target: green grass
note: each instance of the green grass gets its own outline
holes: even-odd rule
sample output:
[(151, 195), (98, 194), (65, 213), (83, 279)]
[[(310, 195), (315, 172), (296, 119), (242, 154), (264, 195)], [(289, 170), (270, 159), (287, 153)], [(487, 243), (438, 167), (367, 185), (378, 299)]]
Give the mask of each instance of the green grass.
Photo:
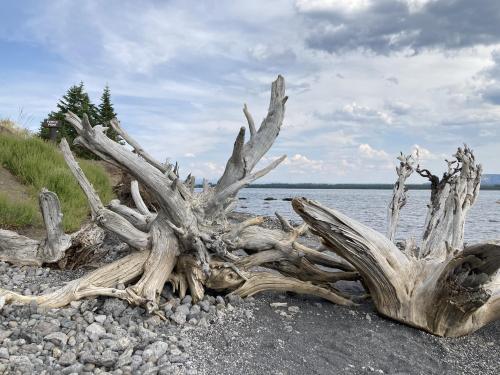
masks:
[[(63, 214), (63, 223), (66, 231), (76, 231), (89, 215), (89, 209), (86, 198), (67, 166), (62, 155), (56, 146), (42, 140), (38, 137), (0, 134), (0, 163), (23, 183), (32, 189), (32, 196), (37, 197), (40, 190), (44, 187), (57, 194), (61, 202)], [(81, 167), (105, 204), (113, 198), (112, 186), (103, 167), (95, 162), (84, 160), (78, 160)], [(10, 203), (11, 210), (15, 203)], [(0, 206), (1, 211), (4, 206)]]
[(25, 202), (17, 201), (13, 201), (5, 194), (0, 192), (0, 227), (8, 229), (17, 229), (31, 225), (41, 225), (42, 221), (37, 202), (33, 200), (23, 201)]

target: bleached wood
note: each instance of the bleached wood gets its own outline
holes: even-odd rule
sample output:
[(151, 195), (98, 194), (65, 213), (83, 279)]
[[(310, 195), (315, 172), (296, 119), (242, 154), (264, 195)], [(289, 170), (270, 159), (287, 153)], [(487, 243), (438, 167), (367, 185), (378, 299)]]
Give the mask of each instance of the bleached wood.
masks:
[(107, 206), (110, 210), (118, 214), (127, 220), (135, 227), (140, 230), (145, 232), (149, 230), (149, 223), (146, 217), (140, 213), (136, 210), (127, 206), (121, 204), (119, 200), (115, 199), (110, 202)]
[(139, 186), (137, 180), (132, 180), (131, 183), (131, 194), (135, 205), (138, 211), (143, 215), (147, 217), (151, 216), (151, 213), (143, 200), (139, 190)]
[(425, 223), (421, 253), (423, 257), (430, 256), (444, 258), (450, 249), (463, 250), (465, 219), (469, 209), (475, 202), (479, 193), (482, 168), (480, 164), (475, 164), (475, 158), (471, 149), (466, 144), (463, 149), (459, 147), (454, 156), (455, 160), (448, 161), (448, 170), (441, 180), (427, 170), (417, 168), (417, 172), (431, 181), (431, 197)]
[(224, 189), (216, 192), (209, 206), (207, 206), (206, 210), (209, 215), (213, 215), (213, 212), (220, 210), (220, 207), (223, 207), (225, 202), (226, 202), (237, 194), (238, 191), (249, 184), (257, 179), (262, 177), (278, 166), (286, 158), (286, 154), (277, 159), (272, 162), (266, 167), (235, 182)]
[(245, 104), (244, 103), (243, 111), (248, 123), (249, 128), (250, 132), (250, 137), (253, 138), (255, 137), (256, 133), (256, 129), (254, 121), (252, 116), (248, 109), (247, 105)]
[(148, 234), (141, 231), (134, 227), (128, 220), (116, 213), (104, 207), (97, 193), (80, 168), (73, 155), (66, 140), (62, 139), (60, 146), (63, 156), (68, 166), (85, 194), (90, 205), (94, 220), (102, 227), (114, 233), (123, 241), (133, 247), (139, 249), (145, 249), (149, 247), (150, 238)]
[(295, 210), (331, 247), (336, 253), (344, 258), (358, 270), (370, 292), (377, 309), (381, 314), (440, 336), (461, 336), (474, 331), (493, 320), (500, 318), (498, 299), (499, 289), (500, 243), (497, 241), (476, 245), (457, 252), (447, 252), (446, 257), (428, 257), (422, 258), (406, 255), (384, 236), (331, 208), (326, 208), (317, 202), (301, 198), (295, 198), (292, 203)]
[(141, 145), (126, 132), (121, 126), (120, 122), (115, 118), (110, 121), (109, 124), (116, 133), (126, 142), (134, 149), (134, 151), (150, 164), (159, 170), (164, 173), (167, 171), (166, 165), (161, 163), (144, 150)]
[(150, 254), (144, 264), (144, 268), (143, 273), (139, 281), (131, 288), (136, 294), (141, 296), (147, 301), (145, 306), (150, 313), (158, 309), (157, 301), (165, 283), (169, 278), (172, 271), (176, 263), (176, 259), (179, 254), (179, 247), (178, 240), (171, 228), (165, 223), (166, 219), (163, 214), (156, 219), (151, 228), (151, 242), (152, 242)]
[(273, 83), (271, 89), (271, 97), (267, 115), (257, 131), (250, 124), (254, 122), (245, 105), (244, 112), (250, 127), (251, 136), (248, 142), (244, 144), (245, 128), (241, 128), (234, 145), (233, 153), (226, 165), (225, 171), (215, 187), (217, 194), (247, 176), (270, 148), (278, 135), (284, 118), (285, 106), (287, 99), (285, 95), (285, 82), (283, 76), (279, 76)]
[(67, 121), (71, 123), (79, 135), (75, 141), (82, 144), (94, 153), (99, 153), (115, 163), (147, 187), (151, 193), (163, 208), (171, 214), (171, 221), (180, 226), (187, 220), (186, 215), (190, 216), (190, 212), (177, 190), (171, 189), (172, 181), (158, 169), (147, 162), (143, 158), (108, 138), (103, 132), (103, 128), (98, 125), (88, 131), (82, 124), (84, 122), (71, 112), (66, 115)]
[(63, 287), (53, 292), (35, 296), (26, 296), (0, 288), (0, 296), (4, 296), (7, 303), (11, 302), (28, 303), (35, 301), (38, 305), (51, 308), (59, 308), (67, 305), (72, 301), (87, 297), (102, 295), (107, 295), (128, 300), (134, 300), (134, 296), (127, 291), (115, 289), (118, 284), (125, 284), (137, 277), (143, 272), (144, 263), (149, 255), (149, 251), (137, 252), (120, 259), (86, 275), (79, 279), (74, 280), (68, 283)]
[(62, 222), (63, 215), (61, 209), (59, 200), (56, 194), (44, 188), (39, 195), (39, 202), (42, 215), (46, 230), (46, 238), (40, 242), (7, 230), (0, 230), (0, 260), (16, 264), (25, 265), (41, 265), (45, 263), (55, 263), (65, 256), (65, 252), (72, 244), (71, 236), (64, 233)]
[(396, 167), (396, 171), (398, 178), (394, 186), (392, 198), (388, 208), (388, 231), (387, 236), (389, 240), (394, 241), (399, 220), (400, 211), (405, 205), (407, 201), (407, 189), (405, 185), (407, 179), (413, 172), (417, 161), (413, 155), (404, 156), (402, 152), (398, 158), (400, 162), (399, 166)]

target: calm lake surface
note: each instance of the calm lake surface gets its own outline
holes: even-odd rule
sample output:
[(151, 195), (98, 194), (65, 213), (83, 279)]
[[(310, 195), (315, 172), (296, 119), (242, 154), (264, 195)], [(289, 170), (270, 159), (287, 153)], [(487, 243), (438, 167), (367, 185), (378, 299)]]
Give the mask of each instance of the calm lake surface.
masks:
[[(387, 207), (392, 195), (392, 190), (295, 189), (265, 189), (247, 188), (240, 191), (238, 206), (235, 210), (260, 215), (273, 216), (276, 211), (294, 221), (301, 221), (300, 217), (292, 210), (291, 203), (282, 199), (299, 196), (318, 201), (324, 205), (334, 208), (370, 227), (385, 234), (387, 218)], [(471, 243), (491, 239), (500, 239), (500, 204), (496, 203), (500, 198), (500, 191), (480, 191), (478, 199), (468, 214), (465, 229), (465, 240)], [(422, 236), (427, 206), (430, 196), (430, 190), (409, 190), (408, 195), (408, 202), (402, 210), (397, 235), (397, 239), (404, 239), (412, 236), (418, 239)], [(268, 197), (276, 198), (276, 200), (264, 201)]]

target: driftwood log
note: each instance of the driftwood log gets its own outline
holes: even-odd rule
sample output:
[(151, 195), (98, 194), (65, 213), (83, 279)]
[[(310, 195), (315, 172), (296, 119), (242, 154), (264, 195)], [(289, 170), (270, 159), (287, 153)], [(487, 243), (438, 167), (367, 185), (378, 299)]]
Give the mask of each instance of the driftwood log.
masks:
[[(0, 290), (6, 301), (26, 303), (33, 301), (48, 307), (60, 307), (80, 298), (100, 295), (116, 297), (144, 307), (151, 313), (162, 314), (158, 309), (160, 294), (166, 282), (170, 282), (181, 298), (189, 291), (194, 301), (202, 300), (206, 288), (234, 293), (243, 297), (267, 290), (289, 291), (314, 295), (342, 305), (353, 305), (352, 300), (335, 289), (334, 283), (339, 280), (356, 280), (360, 275), (347, 263), (300, 243), (298, 239), (307, 229), (306, 225), (295, 227), (278, 214), (282, 230), (257, 227), (264, 219), (257, 216), (240, 223), (231, 223), (227, 216), (235, 206), (238, 191), (253, 181), (265, 175), (281, 163), (286, 156), (280, 157), (261, 170), (253, 171), (256, 165), (272, 146), (279, 133), (284, 117), (286, 100), (284, 79), (280, 75), (272, 84), (269, 108), (267, 115), (258, 129), (246, 105), (243, 110), (251, 135), (245, 140), (245, 126), (240, 129), (224, 172), (214, 187), (206, 183), (201, 191), (195, 191), (195, 176), (189, 175), (183, 182), (180, 178), (178, 165), (160, 163), (150, 155), (114, 120), (109, 124), (134, 151), (106, 137), (106, 127), (99, 125), (92, 127), (87, 116), (80, 118), (70, 112), (65, 117), (79, 135), (75, 142), (132, 176), (131, 191), (134, 207), (130, 207), (116, 200), (104, 205), (74, 158), (66, 141), (62, 140), (60, 147), (67, 164), (87, 197), (91, 210), (93, 222), (105, 230), (113, 233), (136, 251), (131, 254), (68, 284), (55, 292), (38, 296), (25, 296), (6, 290)], [(8, 242), (4, 247), (18, 256), (2, 259), (16, 263), (40, 264), (60, 258), (71, 239), (60, 231), (60, 222), (48, 225), (48, 245), (32, 242)], [(151, 212), (141, 197), (139, 184), (149, 193), (157, 205), (156, 212)], [(121, 282), (127, 286), (124, 290), (116, 289)], [(51, 259), (40, 254), (54, 254)], [(54, 235), (52, 227), (58, 228)]]
[[(66, 141), (62, 140), (60, 147), (67, 164), (87, 197), (91, 209), (93, 226), (114, 234), (133, 249), (132, 253), (84, 276), (51, 293), (37, 296), (25, 296), (0, 288), (0, 295), (7, 302), (29, 303), (33, 301), (46, 307), (61, 307), (81, 298), (99, 296), (120, 298), (161, 316), (159, 308), (160, 294), (166, 282), (170, 282), (181, 299), (188, 291), (195, 302), (203, 298), (207, 288), (246, 297), (262, 291), (272, 290), (311, 294), (341, 305), (354, 305), (353, 299), (337, 290), (334, 284), (340, 280), (362, 280), (381, 314), (440, 336), (459, 336), (472, 332), (500, 316), (500, 242), (496, 241), (464, 247), (463, 238), (465, 215), (476, 199), (479, 191), (481, 167), (475, 164), (473, 152), (467, 147), (458, 149), (454, 160), (448, 163), (448, 170), (441, 179), (416, 165), (415, 158), (401, 154), (397, 180), (388, 211), (388, 238), (337, 211), (305, 198), (295, 198), (291, 204), (306, 224), (295, 226), (276, 213), (282, 229), (262, 228), (263, 217), (252, 217), (242, 222), (231, 222), (229, 215), (235, 206), (239, 190), (276, 168), (286, 157), (278, 158), (261, 170), (253, 170), (271, 147), (279, 133), (284, 117), (286, 100), (284, 79), (280, 75), (272, 85), (268, 112), (258, 130), (246, 105), (243, 110), (250, 134), (246, 140), (246, 127), (240, 129), (224, 171), (217, 183), (213, 186), (204, 181), (201, 191), (195, 190), (195, 176), (180, 180), (178, 164), (160, 163), (150, 155), (114, 120), (109, 124), (134, 151), (108, 138), (103, 125), (91, 126), (87, 116), (80, 118), (70, 112), (65, 117), (79, 135), (74, 141), (131, 176), (130, 191), (133, 207), (116, 200), (104, 205), (74, 158)], [(59, 202), (54, 194), (44, 191), (41, 195), (41, 206), (47, 228), (47, 241), (34, 241), (10, 231), (0, 231), (0, 259), (19, 264), (40, 264), (60, 261), (76, 236), (64, 234), (61, 228)], [(417, 248), (415, 239), (407, 239), (402, 251), (394, 242), (400, 211), (406, 203), (405, 180), (415, 171), (431, 181), (432, 192), (421, 245)], [(321, 237), (322, 243), (314, 249), (299, 240), (309, 230)], [(142, 200), (141, 189), (147, 192), (154, 204), (154, 211)], [(339, 255), (340, 259), (324, 251), (325, 247)], [(124, 284), (126, 289), (118, 289), (118, 284)]]
[[(324, 207), (320, 203), (303, 198), (295, 198), (292, 204), (295, 210), (325, 242), (335, 252), (353, 265), (361, 275), (378, 311), (386, 316), (437, 335), (454, 337), (468, 334), (495, 320), (500, 319), (500, 241), (493, 241), (464, 247), (464, 226), (466, 213), (476, 200), (480, 187), (481, 165), (476, 165), (472, 150), (466, 146), (458, 149), (454, 160), (448, 163), (448, 170), (441, 179), (426, 170), (422, 170), (417, 166), (416, 171), (431, 180), (432, 191), (421, 246), (417, 247), (413, 239), (408, 240), (402, 250), (385, 236), (333, 209)], [(389, 207), (389, 216), (397, 217), (393, 211), (399, 209), (404, 201), (402, 183), (415, 167), (407, 157), (402, 157), (393, 199)], [(396, 223), (390, 222), (389, 236), (395, 233)]]
[[(73, 250), (80, 255), (87, 249), (98, 247), (102, 243), (105, 233), (101, 228), (92, 223), (84, 225), (80, 230), (70, 235), (64, 233), (62, 225), (62, 214), (59, 200), (56, 194), (43, 188), (39, 196), (39, 202), (42, 215), (46, 230), (46, 238), (40, 241), (29, 238), (12, 231), (0, 229), (0, 261), (4, 261), (20, 265), (30, 265), (41, 266), (42, 264), (55, 263), (66, 264), (65, 260), (68, 250)], [(73, 263), (85, 260), (84, 259), (73, 259)]]

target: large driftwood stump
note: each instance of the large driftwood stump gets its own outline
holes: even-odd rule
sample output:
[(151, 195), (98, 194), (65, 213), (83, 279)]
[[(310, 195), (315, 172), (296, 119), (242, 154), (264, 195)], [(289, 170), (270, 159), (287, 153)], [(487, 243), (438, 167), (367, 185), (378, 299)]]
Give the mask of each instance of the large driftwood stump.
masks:
[[(134, 151), (106, 137), (106, 127), (99, 125), (92, 127), (87, 116), (80, 118), (69, 112), (66, 117), (79, 135), (74, 141), (132, 176), (131, 194), (135, 207), (129, 207), (116, 200), (105, 206), (75, 160), (66, 141), (62, 140), (60, 148), (68, 165), (88, 199), (94, 222), (104, 229), (115, 234), (137, 252), (103, 267), (53, 293), (39, 296), (24, 296), (5, 290), (0, 291), (7, 301), (29, 302), (33, 300), (42, 305), (54, 307), (63, 306), (79, 298), (101, 295), (117, 297), (143, 306), (150, 312), (161, 314), (158, 310), (160, 294), (166, 281), (171, 282), (181, 298), (189, 291), (195, 301), (203, 298), (206, 287), (245, 296), (268, 290), (290, 291), (315, 295), (341, 305), (354, 305), (352, 301), (334, 288), (335, 281), (357, 279), (360, 275), (349, 265), (298, 242), (299, 238), (308, 228), (304, 225), (295, 228), (278, 214), (283, 230), (257, 228), (263, 218), (251, 218), (241, 223), (230, 223), (227, 217), (235, 205), (236, 196), (240, 189), (271, 171), (284, 160), (284, 155), (257, 172), (253, 169), (271, 147), (279, 133), (284, 117), (286, 100), (284, 79), (280, 76), (272, 84), (269, 108), (267, 115), (258, 129), (245, 104), (243, 111), (250, 129), (250, 138), (245, 140), (245, 127), (241, 128), (236, 138), (232, 154), (221, 177), (214, 187), (205, 183), (202, 192), (194, 191), (195, 177), (190, 175), (183, 181), (179, 178), (179, 166), (160, 163), (150, 155), (125, 131), (116, 119), (109, 124)], [(150, 212), (140, 195), (139, 184), (148, 192), (158, 206), (156, 212)], [(269, 272), (254, 271), (256, 266), (267, 268)], [(247, 255), (235, 255), (234, 250), (245, 250)], [(128, 285), (124, 291), (116, 288), (121, 283)], [(33, 243), (31, 253), (35, 252), (37, 244)], [(50, 238), (58, 239), (58, 232)], [(17, 248), (27, 248), (25, 244)]]
[[(416, 170), (421, 174), (431, 179), (432, 185), (431, 199), (421, 248), (417, 248), (414, 241), (407, 241), (405, 248), (401, 250), (385, 236), (333, 209), (324, 207), (320, 203), (297, 197), (293, 202), (294, 209), (329, 246), (332, 250), (352, 264), (361, 275), (371, 295), (377, 309), (381, 314), (440, 336), (461, 336), (469, 333), (500, 317), (500, 241), (493, 241), (464, 247), (463, 238), (465, 215), (478, 196), (481, 171), (480, 165), (475, 165), (472, 151), (466, 146), (458, 149), (453, 162), (448, 162), (448, 170), (441, 180), (427, 171)], [(410, 172), (405, 158), (402, 163), (394, 194), (400, 197), (402, 177)], [(388, 233), (395, 233), (395, 223), (393, 228)], [(393, 201), (401, 201), (396, 197)]]

